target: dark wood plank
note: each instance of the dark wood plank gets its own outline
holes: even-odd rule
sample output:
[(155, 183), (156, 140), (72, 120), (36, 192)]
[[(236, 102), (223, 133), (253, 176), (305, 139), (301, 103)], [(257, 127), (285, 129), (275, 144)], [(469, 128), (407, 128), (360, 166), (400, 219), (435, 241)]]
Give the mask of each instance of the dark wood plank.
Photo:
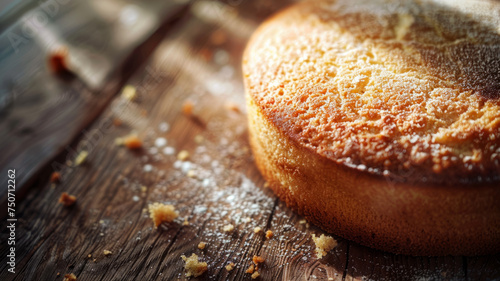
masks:
[[(394, 255), (366, 248), (339, 238), (339, 245), (320, 261), (315, 256), (311, 234), (322, 234), (321, 230), (303, 223), (302, 218), (279, 201), (266, 186), (253, 162), (247, 139), (243, 91), (240, 66), (242, 53), (247, 39), (253, 28), (276, 7), (259, 6), (250, 1), (231, 6), (199, 1), (193, 8), (191, 15), (170, 35), (166, 36), (145, 65), (138, 66), (136, 72), (127, 83), (137, 88), (138, 98), (133, 103), (119, 95), (71, 148), (76, 153), (63, 153), (51, 163), (62, 166), (63, 182), (53, 187), (48, 181), (49, 170), (36, 179), (35, 186), (18, 208), (17, 275), (6, 273), (6, 262), (0, 263), (0, 280), (62, 280), (61, 274), (72, 272), (81, 280), (186, 280), (180, 256), (195, 253), (208, 263), (208, 272), (196, 280), (252, 280), (245, 272), (254, 254), (266, 259), (260, 270), (260, 280), (402, 280), (473, 280), (491, 280), (500, 278), (497, 256), (476, 258), (448, 257), (411, 257)], [(181, 215), (175, 221), (155, 229), (145, 209), (152, 202), (174, 204)], [(134, 130), (144, 142), (144, 148), (136, 152), (115, 145), (115, 139), (130, 134)], [(87, 163), (77, 167), (64, 165), (82, 148), (89, 152)], [(75, 207), (65, 208), (56, 202), (63, 190), (78, 197)], [(252, 233), (255, 226), (275, 232), (272, 239)], [(188, 100), (194, 103), (193, 117), (182, 114), (182, 105)], [(177, 161), (176, 154), (182, 150), (190, 151), (188, 161)], [(211, 10), (216, 16), (208, 17), (199, 11), (200, 7)], [(230, 223), (236, 227), (230, 234), (223, 231), (223, 226)], [(237, 267), (228, 273), (223, 267), (233, 261)], [(166, 138), (166, 146), (156, 147), (157, 138)], [(121, 126), (111, 125), (115, 117), (123, 121)], [(228, 103), (238, 106), (240, 112), (228, 109)], [(197, 249), (199, 241), (208, 244), (204, 250)], [(247, 31), (241, 32), (233, 26), (247, 26)], [(171, 147), (176, 153), (164, 153), (165, 147)], [(112, 251), (112, 255), (104, 256), (104, 249)], [(4, 242), (7, 234), (2, 232), (0, 238)], [(182, 225), (185, 218), (189, 225)]]
[[(164, 3), (148, 4), (154, 12), (149, 15), (158, 19), (148, 26), (135, 25), (127, 30), (134, 36), (126, 42), (122, 39), (128, 35), (116, 20), (105, 17), (97, 12), (96, 2), (56, 4), (53, 14), (47, 15), (44, 6), (26, 16), (38, 13), (48, 17), (48, 22), (36, 27), (35, 35), (29, 36), (25, 34), (22, 23), (16, 24), (0, 36), (0, 134), (4, 137), (0, 138), (0, 182), (7, 182), (7, 169), (16, 169), (17, 195), (20, 199), (30, 182), (56, 155), (69, 152), (68, 146), (78, 135), (85, 134), (85, 128), (100, 115), (124, 82), (128, 79), (135, 69), (137, 64), (144, 62), (162, 34), (178, 19), (186, 5), (173, 3)], [(47, 45), (66, 45), (69, 49), (71, 58), (75, 58), (77, 50), (84, 64), (74, 69), (74, 75), (56, 75), (49, 69), (47, 61), (51, 50)], [(0, 216), (4, 218), (6, 211), (7, 189), (0, 188)], [(100, 79), (89, 79), (90, 76), (99, 77), (102, 73), (102, 78), (107, 78), (105, 84), (91, 84)], [(121, 11), (123, 4), (116, 6), (117, 11)], [(12, 43), (12, 38), (20, 38), (17, 43)]]

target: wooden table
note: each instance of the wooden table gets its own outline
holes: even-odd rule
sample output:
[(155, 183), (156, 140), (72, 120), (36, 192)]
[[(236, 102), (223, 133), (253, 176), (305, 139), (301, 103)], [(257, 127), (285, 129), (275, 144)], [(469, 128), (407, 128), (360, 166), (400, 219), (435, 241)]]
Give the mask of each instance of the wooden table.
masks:
[[(411, 257), (391, 254), (367, 248), (337, 237), (340, 244), (320, 261), (315, 256), (311, 234), (322, 234), (321, 230), (307, 223), (278, 200), (266, 186), (254, 164), (249, 148), (240, 65), (242, 52), (251, 33), (263, 19), (286, 4), (267, 1), (237, 1), (224, 2), (197, 1), (181, 12), (175, 22), (168, 21), (128, 59), (117, 73), (119, 86), (104, 88), (102, 98), (96, 97), (85, 110), (73, 117), (81, 127), (64, 135), (57, 129), (54, 134), (67, 139), (65, 143), (42, 153), (33, 150), (31, 157), (41, 155), (38, 161), (43, 164), (18, 189), (30, 187), (23, 199), (17, 197), (16, 216), (16, 274), (7, 273), (7, 220), (2, 220), (0, 280), (62, 280), (64, 274), (73, 273), (81, 280), (186, 280), (180, 256), (195, 253), (208, 263), (208, 271), (198, 280), (252, 280), (245, 272), (255, 254), (266, 260), (260, 271), (260, 280), (355, 280), (500, 280), (500, 256), (468, 257)], [(173, 204), (179, 212), (179, 219), (155, 229), (146, 209), (153, 202)], [(116, 145), (115, 140), (135, 132), (144, 142), (143, 149), (135, 151)], [(75, 195), (78, 202), (72, 207), (64, 207), (57, 202), (62, 191)], [(132, 84), (137, 90), (137, 98), (132, 101), (119, 94), (119, 87)], [(35, 127), (23, 133), (21, 137), (47, 141), (47, 137), (39, 134), (45, 128)], [(76, 155), (82, 150), (89, 151), (86, 161), (78, 167), (74, 165)], [(253, 229), (258, 226), (274, 232), (274, 238), (266, 239), (263, 234), (254, 234)], [(50, 183), (49, 178), (55, 167), (63, 177), (59, 184)], [(176, 154), (182, 150), (188, 151), (190, 156), (186, 161), (178, 160)], [(187, 103), (193, 103), (193, 115), (183, 114), (183, 106)], [(236, 227), (230, 234), (221, 229), (228, 223)], [(231, 261), (237, 266), (230, 273), (224, 268)], [(60, 120), (55, 117), (46, 124), (62, 124)], [(196, 247), (202, 240), (207, 246), (203, 251)], [(23, 148), (13, 147), (9, 153), (15, 153)], [(105, 255), (103, 250), (109, 250), (113, 254)], [(9, 167), (1, 167), (4, 175)]]

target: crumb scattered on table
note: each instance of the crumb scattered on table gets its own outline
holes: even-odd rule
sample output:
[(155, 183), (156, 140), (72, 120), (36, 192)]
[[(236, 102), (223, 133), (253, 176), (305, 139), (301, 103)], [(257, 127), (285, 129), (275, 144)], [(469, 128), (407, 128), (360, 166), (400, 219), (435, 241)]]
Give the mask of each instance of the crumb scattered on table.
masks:
[(247, 269), (245, 272), (245, 273), (249, 273), (250, 274), (254, 273), (254, 266), (252, 263)]
[(233, 262), (231, 262), (227, 265), (226, 265), (225, 269), (228, 271), (230, 271), (234, 269), (235, 265)]
[(48, 58), (48, 62), (49, 68), (53, 73), (58, 74), (64, 73), (69, 71), (67, 60), (69, 53), (69, 52), (67, 48), (68, 47), (62, 46), (50, 53)]
[(198, 244), (198, 248), (202, 250), (206, 247), (206, 243), (205, 242), (201, 242)]
[(255, 271), (251, 276), (252, 279), (257, 279), (260, 275), (258, 271)]
[(63, 192), (60, 197), (59, 199), (59, 203), (60, 203), (67, 207), (72, 206), (76, 201), (76, 197), (65, 192)]
[(255, 234), (257, 234), (261, 232), (262, 230), (262, 228), (260, 227), (255, 227), (253, 231), (254, 231)]
[(187, 160), (190, 156), (189, 152), (185, 150), (182, 150), (178, 153), (177, 158), (178, 160), (183, 161)]
[(259, 256), (255, 255), (254, 255), (252, 259), (253, 263), (257, 265), (257, 264), (262, 263), (266, 260), (265, 259)]
[(186, 226), (189, 225), (189, 220), (188, 222), (187, 218), (185, 218), (182, 225)]
[(81, 150), (76, 158), (75, 157), (74, 164), (76, 166), (78, 166), (82, 164), (86, 161), (88, 155), (88, 151), (84, 150), (82, 150), (82, 152)]
[(316, 254), (318, 259), (320, 259), (327, 254), (327, 252), (331, 250), (337, 246), (338, 245), (337, 241), (333, 238), (329, 236), (325, 236), (323, 233), (319, 238), (318, 236), (317, 238), (315, 234), (312, 234), (312, 238), (314, 242), (316, 245), (316, 250), (315, 248)]
[(166, 222), (171, 222), (178, 217), (178, 213), (173, 205), (167, 205), (160, 203), (152, 203), (154, 204), (149, 204), (148, 208), (150, 213), (150, 217), (153, 221), (156, 229), (161, 223)]
[(65, 281), (75, 281), (77, 280), (76, 276), (72, 273), (68, 274), (67, 274), (63, 277), (66, 277), (62, 280)]
[(266, 231), (266, 235), (264, 236), (268, 239), (271, 239), (273, 236), (274, 235), (272, 231), (271, 230), (267, 230), (269, 231)]
[(192, 116), (193, 112), (194, 105), (193, 104), (191, 101), (185, 101), (183, 105), (182, 106), (182, 112), (187, 116)]
[(142, 146), (142, 141), (135, 135), (129, 135), (123, 139), (123, 143), (128, 149), (132, 150), (136, 150), (141, 148)]
[(103, 250), (104, 255), (107, 256), (112, 254), (112, 252), (108, 250)]
[(113, 121), (113, 125), (116, 127), (118, 127), (122, 125), (122, 120), (118, 118), (114, 118)]
[(206, 262), (200, 262), (198, 261), (198, 257), (197, 255), (193, 253), (190, 258), (185, 258), (187, 257), (183, 255), (181, 257), (185, 262), (186, 277), (188, 277), (192, 276), (197, 277), (201, 275), (205, 272), (206, 272), (208, 267)]
[(204, 141), (204, 137), (201, 135), (197, 135), (194, 137), (194, 141), (198, 144), (200, 144)]
[(51, 174), (50, 181), (52, 183), (56, 183), (60, 182), (61, 176), (61, 174), (59, 172), (55, 171)]
[(230, 224), (226, 224), (228, 225), (223, 226), (223, 231), (226, 232), (232, 232), (234, 229), (234, 225)]
[(130, 101), (134, 101), (135, 100), (137, 96), (136, 94), (137, 92), (135, 87), (131, 85), (127, 85), (123, 88), (122, 93), (122, 97)]

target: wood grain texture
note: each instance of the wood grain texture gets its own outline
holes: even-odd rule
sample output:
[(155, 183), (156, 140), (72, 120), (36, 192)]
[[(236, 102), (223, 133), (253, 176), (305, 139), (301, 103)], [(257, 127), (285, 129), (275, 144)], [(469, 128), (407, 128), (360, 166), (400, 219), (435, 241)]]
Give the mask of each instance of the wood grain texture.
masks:
[[(254, 255), (262, 256), (266, 261), (259, 270), (261, 280), (374, 280), (494, 280), (500, 278), (500, 256), (467, 258), (459, 257), (411, 257), (394, 255), (366, 248), (337, 237), (340, 244), (320, 261), (315, 256), (311, 234), (322, 234), (321, 230), (306, 223), (275, 197), (265, 184), (254, 164), (248, 144), (240, 65), (242, 53), (250, 31), (277, 7), (260, 5), (263, 1), (245, 1), (233, 6), (198, 1), (173, 32), (166, 35), (145, 64), (136, 65), (136, 71), (126, 83), (137, 87), (138, 98), (132, 102), (118, 95), (70, 149), (75, 153), (62, 153), (50, 163), (61, 167), (62, 182), (56, 185), (48, 184), (49, 168), (33, 181), (33, 187), (18, 207), (17, 274), (7, 273), (3, 254), (0, 266), (0, 280), (63, 280), (62, 275), (72, 272), (81, 280), (187, 280), (180, 256), (195, 253), (208, 263), (208, 272), (194, 280), (252, 280), (245, 271)], [(172, 203), (179, 212), (179, 218), (156, 229), (144, 209), (152, 202)], [(134, 152), (115, 144), (115, 139), (136, 132), (144, 143), (143, 149)], [(63, 190), (76, 196), (78, 204), (68, 209), (56, 202)], [(66, 165), (67, 160), (73, 161), (79, 150), (88, 150), (87, 162), (79, 166)], [(252, 231), (257, 226), (273, 231), (275, 237), (268, 239)], [(194, 103), (193, 116), (182, 114), (182, 105), (187, 101)], [(182, 150), (189, 151), (188, 161), (177, 161), (176, 154)], [(229, 223), (235, 226), (234, 232), (226, 233), (221, 229)], [(231, 261), (237, 265), (230, 273), (223, 267)], [(0, 238), (3, 253), (7, 234), (2, 231)], [(203, 251), (196, 247), (201, 240), (208, 245)], [(209, 9), (214, 17), (208, 17), (199, 12)], [(118, 118), (122, 121), (122, 126), (114, 126), (112, 121)], [(238, 32), (238, 25), (246, 26), (248, 32)], [(155, 143), (160, 138), (165, 138), (168, 144)], [(104, 256), (103, 250), (112, 250), (112, 255)]]

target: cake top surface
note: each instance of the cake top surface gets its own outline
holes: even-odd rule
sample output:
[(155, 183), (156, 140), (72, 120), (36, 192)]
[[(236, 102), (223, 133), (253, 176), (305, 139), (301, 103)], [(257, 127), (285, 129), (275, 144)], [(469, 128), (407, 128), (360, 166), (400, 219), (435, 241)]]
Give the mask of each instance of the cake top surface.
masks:
[(326, 158), (353, 168), (403, 181), (453, 183), (500, 182), (500, 3), (491, 1), (428, 1), (340, 0), (307, 2), (294, 5), (265, 22), (254, 34), (244, 54), (243, 69), (248, 94), (260, 108), (265, 116), (296, 143)]

